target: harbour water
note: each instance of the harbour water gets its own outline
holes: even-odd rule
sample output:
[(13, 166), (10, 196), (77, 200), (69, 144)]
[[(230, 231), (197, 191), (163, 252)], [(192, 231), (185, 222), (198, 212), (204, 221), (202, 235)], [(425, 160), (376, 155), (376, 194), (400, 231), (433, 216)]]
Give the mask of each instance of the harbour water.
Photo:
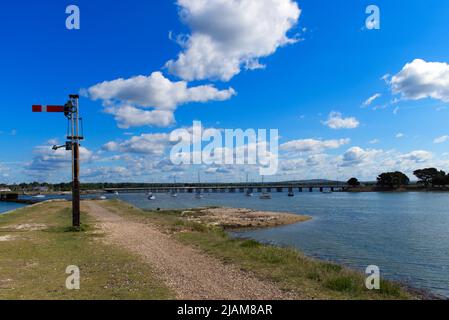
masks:
[[(232, 233), (237, 237), (251, 238), (263, 242), (283, 246), (294, 246), (309, 256), (339, 263), (363, 272), (368, 265), (378, 265), (384, 278), (405, 282), (414, 287), (426, 289), (432, 292), (449, 298), (449, 193), (333, 193), (329, 194), (304, 192), (295, 194), (295, 197), (287, 197), (287, 193), (272, 193), (272, 200), (260, 200), (257, 193), (252, 197), (247, 197), (243, 194), (215, 193), (207, 194), (201, 199), (197, 199), (194, 194), (180, 194), (175, 198), (168, 194), (156, 194), (156, 200), (150, 201), (145, 193), (106, 195), (108, 199), (119, 198), (143, 209), (181, 209), (211, 206), (217, 206), (286, 212), (308, 215), (314, 219), (305, 223), (270, 229), (246, 231)], [(21, 204), (0, 202), (0, 214), (23, 207)], [(100, 195), (90, 195), (85, 198), (98, 198)], [(47, 198), (66, 198), (61, 195)]]
[(19, 204), (14, 203), (0, 202), (0, 215), (4, 213), (9, 211), (18, 209), (24, 206), (25, 205)]
[(199, 201), (191, 194), (179, 194), (176, 199), (167, 194), (158, 194), (156, 200), (150, 202), (145, 194), (124, 194), (119, 197), (143, 209), (176, 209), (206, 206), (219, 206), (288, 212), (308, 215), (314, 218), (310, 222), (272, 229), (238, 232), (235, 236), (255, 239), (263, 242), (286, 246), (294, 246), (309, 256), (336, 262), (363, 271), (370, 265), (378, 265), (384, 277), (404, 282), (414, 287), (426, 289), (436, 294), (449, 297), (449, 193), (341, 193), (323, 194), (317, 193), (297, 193), (294, 197), (288, 198), (286, 193), (273, 193), (273, 200), (260, 200), (257, 196), (247, 197), (243, 194), (209, 194)]

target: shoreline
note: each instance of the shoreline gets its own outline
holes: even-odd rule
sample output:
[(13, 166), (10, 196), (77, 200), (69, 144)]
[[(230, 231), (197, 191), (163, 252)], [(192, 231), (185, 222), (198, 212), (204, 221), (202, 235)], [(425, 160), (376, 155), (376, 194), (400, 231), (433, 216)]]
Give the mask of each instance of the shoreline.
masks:
[[(399, 280), (395, 280), (385, 279), (397, 284), (403, 288), (407, 291), (417, 296), (421, 300), (449, 300), (449, 297), (448, 297), (431, 292), (429, 289), (423, 288), (419, 288), (409, 284), (404, 281)], [(232, 232), (240, 232), (251, 231), (251, 229), (238, 229), (234, 230), (226, 230), (231, 238), (240, 240), (251, 241), (255, 241), (263, 245), (272, 246), (279, 248), (283, 247), (280, 245), (273, 244), (268, 241), (263, 241), (255, 240), (249, 236), (237, 235), (232, 234)], [(311, 259), (324, 263), (331, 263), (346, 268), (355, 272), (362, 272), (355, 268), (332, 260), (328, 260), (320, 257), (307, 255), (301, 248), (292, 247), (297, 251), (303, 254)], [(267, 227), (266, 230), (271, 228)]]
[[(291, 213), (281, 212), (261, 211), (242, 208), (229, 208), (225, 207), (211, 208), (203, 208), (193, 208), (182, 212), (181, 216), (190, 222), (202, 224), (213, 227), (220, 227), (233, 239), (248, 241), (254, 241), (260, 243), (261, 245), (274, 246), (278, 248), (283, 248), (279, 245), (274, 245), (268, 242), (254, 240), (253, 238), (249, 237), (232, 235), (233, 232), (242, 232), (255, 230), (272, 229), (284, 226), (307, 222), (312, 220), (313, 218), (309, 216), (295, 214)], [(220, 220), (222, 214), (231, 214), (232, 217), (234, 212), (238, 215), (256, 214), (256, 217), (260, 214), (266, 217), (281, 217), (277, 224), (260, 224), (256, 226), (248, 226), (245, 218), (242, 222), (233, 224), (233, 219), (229, 220)], [(432, 292), (428, 289), (415, 287), (403, 281), (397, 280), (389, 280), (396, 283), (407, 291), (424, 300), (449, 300), (449, 298)], [(309, 257), (311, 259), (324, 263), (332, 263), (356, 272), (361, 271), (351, 267), (331, 260), (327, 260), (320, 258), (308, 256), (298, 247), (293, 249)], [(211, 211), (218, 211), (219, 213), (218, 217), (207, 215)], [(163, 210), (158, 213), (164, 214), (164, 211), (168, 212), (173, 210)], [(189, 218), (189, 214), (193, 214), (193, 218)], [(289, 220), (293, 216), (297, 218), (293, 220)], [(145, 211), (153, 212), (150, 209)], [(200, 213), (199, 216), (194, 213)], [(259, 222), (256, 219), (255, 223)]]
[[(222, 208), (198, 208), (183, 212), (174, 210), (154, 211), (145, 211), (135, 207), (129, 203), (118, 200), (106, 201), (94, 201), (119, 212), (122, 217), (138, 221), (148, 221), (164, 230), (168, 231), (181, 240), (190, 245), (202, 247), (208, 253), (210, 249), (219, 258), (224, 252), (214, 252), (215, 248), (213, 242), (218, 241), (217, 243), (230, 241), (225, 247), (235, 245), (235, 241), (251, 255), (257, 250), (274, 250), (282, 256), (286, 255), (304, 255), (301, 249), (290, 249), (252, 240), (248, 239), (238, 239), (230, 234), (233, 231), (241, 231), (274, 228), (285, 225), (310, 221), (311, 217), (301, 216), (295, 214), (259, 211), (244, 209)], [(324, 259), (307, 257), (306, 260), (316, 265), (312, 271), (319, 270), (324, 266), (328, 266), (322, 272), (324, 277), (334, 273), (334, 269), (349, 274), (353, 277), (363, 277), (360, 272), (344, 265), (324, 260)], [(434, 294), (426, 289), (416, 288), (399, 281), (388, 281), (390, 286), (396, 285), (416, 299), (441, 300), (447, 300), (448, 298)], [(59, 202), (63, 206), (68, 206), (65, 200), (50, 200), (10, 211), (1, 214), (8, 214), (53, 202)], [(245, 264), (246, 257), (233, 256), (231, 249), (230, 256), (223, 255), (224, 260), (233, 259), (236, 265)], [(222, 236), (218, 229), (222, 229), (229, 236), (229, 240), (220, 240)], [(237, 215), (231, 215), (232, 219), (222, 219), (224, 215), (229, 214), (232, 210)], [(270, 217), (274, 216), (287, 218), (278, 220), (274, 224)], [(285, 266), (276, 266), (276, 268), (287, 268), (288, 274), (292, 271)], [(257, 225), (248, 229), (248, 223)], [(280, 282), (289, 282), (281, 276)], [(269, 274), (275, 270), (268, 267)], [(212, 241), (205, 240), (212, 236)], [(338, 294), (334, 299), (340, 299)], [(289, 220), (294, 216), (295, 220)], [(249, 220), (247, 215), (252, 216)]]
[[(67, 202), (69, 201), (58, 199), (49, 199), (51, 200), (40, 201), (28, 204), (24, 203), (18, 203), (19, 204), (23, 204), (23, 206), (19, 208), (14, 209), (3, 212), (0, 212), (0, 216), (5, 215), (16, 213), (16, 211), (22, 210), (27, 208), (31, 208), (48, 203), (59, 202)], [(6, 202), (9, 203), (15, 203), (17, 202)]]
[(344, 190), (339, 192), (352, 193), (371, 193), (369, 192), (376, 193), (405, 193), (409, 192), (414, 193), (449, 193), (449, 188), (429, 188), (414, 186), (403, 186), (399, 188), (392, 188), (373, 186), (365, 186), (363, 187), (348, 187)]
[(298, 214), (283, 212), (263, 211), (244, 208), (214, 207), (208, 207), (204, 208), (196, 208), (183, 211), (181, 214), (182, 219), (191, 222), (203, 224), (214, 227), (220, 227), (227, 231), (236, 231), (253, 230), (279, 227), (289, 225), (306, 222), (312, 220), (312, 217)]

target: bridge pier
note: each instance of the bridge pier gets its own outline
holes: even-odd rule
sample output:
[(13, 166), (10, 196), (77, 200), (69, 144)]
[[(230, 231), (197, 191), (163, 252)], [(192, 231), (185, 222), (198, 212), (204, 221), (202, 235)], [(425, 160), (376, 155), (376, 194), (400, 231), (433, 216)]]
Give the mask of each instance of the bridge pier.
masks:
[(276, 183), (271, 184), (267, 183), (263, 184), (249, 185), (244, 186), (236, 184), (223, 185), (215, 184), (197, 184), (183, 186), (178, 184), (176, 185), (161, 185), (138, 188), (105, 188), (104, 191), (108, 193), (112, 193), (116, 192), (123, 193), (129, 193), (138, 192), (147, 193), (151, 192), (156, 193), (193, 193), (199, 191), (206, 193), (246, 193), (244, 192), (257, 193), (267, 192), (270, 193), (274, 192), (281, 193), (287, 191), (290, 193), (298, 192), (313, 192), (317, 191), (322, 192), (327, 192), (346, 191), (344, 186), (319, 185), (319, 184), (312, 185), (287, 183), (283, 185)]

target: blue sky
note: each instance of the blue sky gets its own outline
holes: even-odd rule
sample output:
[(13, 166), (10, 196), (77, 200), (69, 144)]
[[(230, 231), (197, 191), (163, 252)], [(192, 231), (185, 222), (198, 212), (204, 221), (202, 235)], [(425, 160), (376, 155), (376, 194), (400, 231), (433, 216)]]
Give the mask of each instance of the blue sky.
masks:
[[(2, 92), (0, 126), (0, 182), (41, 181), (64, 181), (70, 178), (70, 164), (64, 152), (54, 154), (48, 147), (55, 140), (63, 142), (66, 124), (61, 115), (31, 114), (31, 104), (60, 104), (65, 102), (69, 93), (80, 92), (85, 131), (83, 174), (85, 181), (170, 181), (175, 174), (180, 181), (194, 180), (199, 170), (206, 180), (239, 180), (248, 171), (253, 179), (259, 179), (257, 172), (248, 167), (226, 166), (177, 167), (167, 162), (171, 144), (165, 138), (174, 129), (191, 127), (194, 120), (200, 120), (205, 128), (280, 129), (280, 172), (270, 179), (340, 178), (346, 179), (352, 176), (372, 180), (383, 170), (401, 170), (409, 174), (415, 169), (433, 165), (449, 171), (447, 118), (449, 113), (449, 43), (446, 39), (449, 32), (449, 2), (442, 0), (422, 1), (264, 0), (257, 3), (253, 0), (218, 0), (197, 11), (199, 0), (147, 1), (47, 1), (35, 2), (19, 1), (2, 5), (0, 16), (0, 35), (3, 43), (0, 52), (0, 86)], [(381, 30), (369, 30), (365, 28), (366, 6), (374, 4), (380, 8)], [(66, 6), (76, 4), (81, 12), (81, 30), (66, 30)], [(169, 84), (168, 98), (161, 102), (161, 92), (136, 83), (135, 75), (147, 84)], [(182, 81), (189, 88), (198, 88), (195, 93), (172, 87)], [(126, 106), (133, 115), (118, 119)], [(240, 1), (252, 8), (241, 13)], [(144, 150), (135, 150), (134, 142), (144, 145)], [(124, 83), (112, 82), (118, 79), (135, 79)], [(363, 106), (370, 97), (376, 97), (371, 104)], [(160, 77), (149, 78), (156, 71)], [(213, 90), (205, 93), (204, 85)], [(186, 60), (177, 59), (183, 53)]]

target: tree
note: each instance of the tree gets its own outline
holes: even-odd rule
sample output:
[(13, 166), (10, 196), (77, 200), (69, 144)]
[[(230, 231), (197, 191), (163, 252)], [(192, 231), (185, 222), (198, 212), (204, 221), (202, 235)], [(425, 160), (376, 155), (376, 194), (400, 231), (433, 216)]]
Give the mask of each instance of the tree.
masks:
[(352, 187), (355, 187), (360, 186), (360, 183), (358, 179), (356, 178), (352, 178), (348, 180), (347, 184)]
[(432, 179), (432, 185), (435, 186), (446, 186), (448, 183), (448, 176), (444, 175), (438, 175)]
[(421, 183), (428, 187), (431, 185), (441, 185), (439, 184), (443, 182), (443, 186), (445, 184), (444, 180), (445, 180), (446, 173), (435, 168), (425, 168), (427, 169), (422, 169), (414, 171), (414, 175), (419, 179), (419, 183)]
[(404, 173), (396, 171), (397, 172), (391, 172), (383, 173), (377, 178), (378, 184), (379, 186), (386, 187), (399, 187), (404, 185), (408, 185), (410, 182), (410, 180)]

